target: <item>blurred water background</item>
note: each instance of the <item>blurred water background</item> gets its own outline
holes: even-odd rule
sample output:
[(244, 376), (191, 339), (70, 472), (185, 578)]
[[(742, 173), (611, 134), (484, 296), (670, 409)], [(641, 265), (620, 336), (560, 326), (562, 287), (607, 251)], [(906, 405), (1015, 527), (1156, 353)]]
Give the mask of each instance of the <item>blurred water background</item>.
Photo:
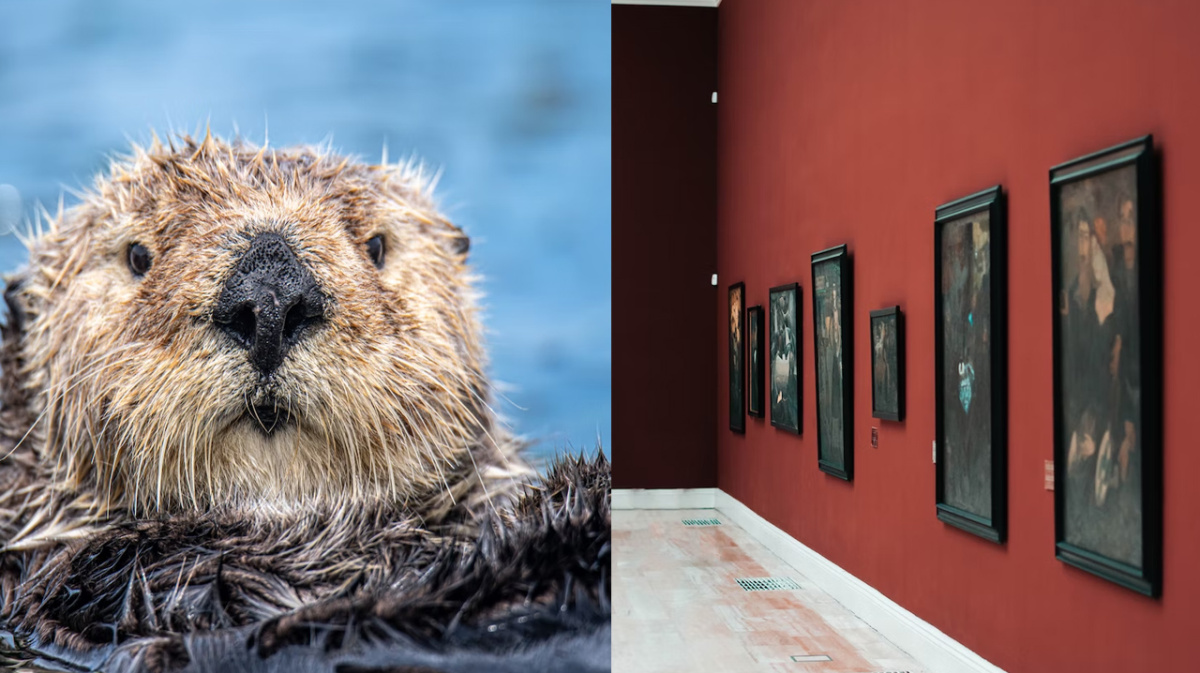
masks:
[(150, 138), (150, 129), (192, 132), (209, 122), (214, 133), (262, 142), (268, 131), (271, 146), (331, 141), (335, 149), (377, 162), (385, 142), (392, 160), (414, 155), (444, 172), (438, 187), (444, 211), (472, 236), (472, 261), (484, 279), (493, 378), (506, 385), (498, 409), (518, 431), (536, 441), (535, 457), (588, 448), (611, 435), (610, 374), (610, 0), (400, 0), (389, 2), (119, 2), (96, 0), (0, 2), (0, 270), (11, 271), (25, 262), (25, 249), (8, 230), (14, 220), (33, 216), (35, 202), (55, 211), (63, 189), (87, 186), (111, 155)]

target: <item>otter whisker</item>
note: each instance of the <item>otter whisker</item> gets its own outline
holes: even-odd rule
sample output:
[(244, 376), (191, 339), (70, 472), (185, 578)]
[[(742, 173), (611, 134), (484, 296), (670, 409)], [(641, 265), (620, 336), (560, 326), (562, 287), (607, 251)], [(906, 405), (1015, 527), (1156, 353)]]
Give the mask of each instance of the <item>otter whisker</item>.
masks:
[(44, 417), (52, 413), (56, 410), (59, 403), (65, 396), (84, 381), (80, 380), (71, 384), (67, 389), (59, 393), (52, 399), (50, 403), (44, 405), (44, 408), (33, 421), (30, 426), (10, 451), (3, 456), (0, 460), (5, 460), (14, 454), (23, 444)]

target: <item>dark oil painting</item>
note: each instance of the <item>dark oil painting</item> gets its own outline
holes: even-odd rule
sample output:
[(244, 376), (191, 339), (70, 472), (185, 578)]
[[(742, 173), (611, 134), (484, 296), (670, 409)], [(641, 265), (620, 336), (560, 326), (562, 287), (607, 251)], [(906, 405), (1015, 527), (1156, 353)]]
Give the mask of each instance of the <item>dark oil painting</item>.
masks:
[(872, 386), (872, 417), (888, 420), (899, 421), (903, 418), (903, 398), (902, 315), (898, 306), (870, 312)]
[(850, 480), (852, 464), (851, 443), (852, 423), (851, 362), (846, 353), (849, 337), (850, 298), (848, 284), (848, 258), (845, 245), (813, 255), (814, 345), (817, 381), (818, 456), (821, 470)]
[(945, 475), (944, 502), (965, 511), (987, 518), (991, 518), (991, 445), (992, 413), (990, 352), (990, 273), (988, 252), (990, 228), (989, 211), (982, 211), (946, 224), (942, 228), (942, 263), (943, 359), (942, 384), (946, 393), (942, 408), (945, 427), (941, 458)]
[[(1058, 455), (1060, 523), (1059, 540), (1077, 551), (1084, 550), (1131, 568), (1133, 587), (1146, 593), (1154, 592), (1153, 583), (1142, 571), (1145, 567), (1145, 451), (1157, 433), (1147, 433), (1144, 361), (1148, 350), (1158, 347), (1145, 343), (1146, 329), (1156, 321), (1142, 307), (1144, 272), (1158, 269), (1142, 269), (1143, 214), (1149, 212), (1139, 200), (1150, 196), (1138, 192), (1138, 171), (1146, 169), (1131, 158), (1121, 165), (1089, 173), (1057, 185), (1054, 208), (1055, 272), (1056, 366)], [(1135, 144), (1132, 151), (1145, 149)]]
[(1003, 192), (998, 186), (938, 207), (935, 227), (935, 380), (937, 512), (939, 519), (997, 543), (1003, 542), (1006, 530), (1007, 461), (1006, 456), (1005, 285)]
[(748, 415), (760, 418), (764, 416), (764, 351), (763, 310), (761, 306), (754, 306), (747, 309), (747, 318), (749, 361)]
[(743, 329), (745, 288), (743, 283), (738, 283), (729, 287), (729, 401), (730, 429), (735, 432), (744, 432), (745, 428), (744, 362), (745, 358)]
[(798, 325), (799, 321), (799, 285), (793, 284), (771, 288), (769, 295), (770, 317), (770, 390), (771, 424), (776, 427), (799, 434), (801, 430), (800, 399), (800, 358), (801, 354)]

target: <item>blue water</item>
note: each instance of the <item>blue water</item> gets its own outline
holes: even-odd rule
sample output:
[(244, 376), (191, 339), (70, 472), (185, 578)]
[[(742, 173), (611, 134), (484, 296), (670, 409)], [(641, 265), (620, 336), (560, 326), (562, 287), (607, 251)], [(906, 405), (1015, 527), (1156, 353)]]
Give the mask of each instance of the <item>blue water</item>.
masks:
[[(444, 172), (439, 186), (445, 211), (472, 236), (472, 260), (484, 277), (493, 378), (503, 383), (507, 399), (497, 407), (519, 432), (538, 441), (537, 455), (593, 446), (611, 434), (610, 375), (610, 0), (418, 0), (387, 2), (165, 2), (41, 1), (0, 4), (0, 184), (16, 187), (25, 217), (39, 201), (54, 210), (64, 188), (82, 187), (107, 164), (106, 156), (149, 138), (149, 129), (191, 131), (209, 122), (214, 132), (262, 141), (268, 131), (272, 146), (331, 140), (335, 149), (377, 160), (385, 142), (393, 159), (414, 154)], [(13, 235), (0, 235), (0, 269), (12, 270), (24, 262), (25, 252)]]

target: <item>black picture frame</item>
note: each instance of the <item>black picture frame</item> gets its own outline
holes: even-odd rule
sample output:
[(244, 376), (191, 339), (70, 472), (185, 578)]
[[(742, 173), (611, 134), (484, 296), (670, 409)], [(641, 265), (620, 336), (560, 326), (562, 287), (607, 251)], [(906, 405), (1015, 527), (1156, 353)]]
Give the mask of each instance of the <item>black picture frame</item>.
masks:
[[(870, 312), (870, 351), (872, 390), (872, 418), (899, 422), (904, 419), (905, 399), (905, 350), (903, 313), (898, 305)], [(881, 387), (885, 394), (881, 395)]]
[(764, 332), (764, 314), (762, 306), (754, 306), (747, 309), (746, 323), (748, 348), (747, 361), (748, 372), (747, 411), (749, 416), (762, 419), (765, 415), (764, 374), (764, 363), (766, 358)]
[[(1159, 160), (1150, 134), (1055, 166), (1050, 172), (1053, 313), (1055, 545), (1057, 559), (1149, 597), (1161, 596), (1162, 582), (1162, 235)], [(1085, 348), (1090, 341), (1100, 347)]]
[(818, 463), (822, 471), (848, 481), (853, 479), (853, 429), (854, 425), (853, 396), (852, 315), (853, 293), (850, 254), (845, 244), (811, 254), (814, 345), (813, 346), (815, 371), (817, 379), (816, 392)]
[[(1005, 194), (999, 185), (938, 206), (935, 213), (934, 238), (936, 511), (939, 520), (998, 544), (1005, 542), (1007, 523), (1007, 270)], [(948, 398), (947, 383), (952, 377), (957, 396)], [(970, 250), (965, 249), (968, 235), (971, 239)], [(986, 300), (986, 312), (977, 309)], [(956, 310), (947, 316), (947, 304)]]
[(738, 433), (745, 433), (745, 350), (744, 346), (745, 286), (742, 281), (729, 286), (728, 295), (729, 323), (729, 426), (731, 431)]
[(799, 435), (802, 431), (802, 342), (800, 324), (802, 298), (799, 283), (791, 283), (770, 288), (768, 305), (771, 309), (770, 327), (771, 345), (768, 358), (771, 363), (770, 391), (771, 425), (779, 429)]

